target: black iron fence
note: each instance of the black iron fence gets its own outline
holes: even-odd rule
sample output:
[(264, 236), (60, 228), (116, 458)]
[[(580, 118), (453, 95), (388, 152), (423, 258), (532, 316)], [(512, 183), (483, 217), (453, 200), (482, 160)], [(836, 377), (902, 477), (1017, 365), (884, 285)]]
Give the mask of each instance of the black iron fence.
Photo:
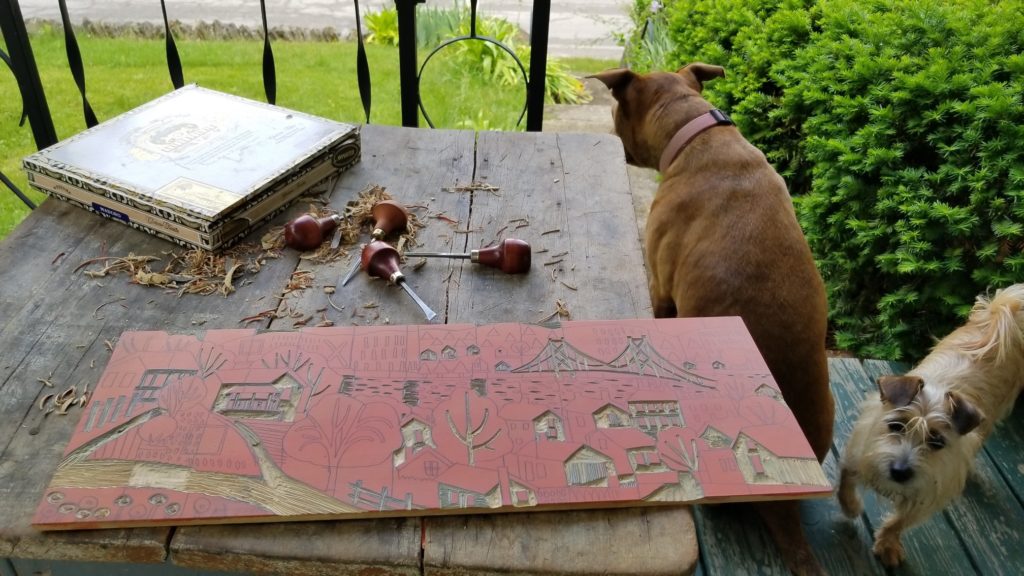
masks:
[[(469, 35), (448, 40), (434, 49), (420, 66), (416, 35), (416, 7), (427, 0), (395, 0), (398, 22), (398, 43), (402, 126), (418, 127), (420, 112), (432, 127), (420, 96), (420, 78), (425, 64), (433, 53), (451, 43), (461, 41), (479, 41), (493, 43), (513, 57), (526, 81), (525, 103), (519, 122), (525, 117), (527, 131), (540, 131), (542, 127), (551, 0), (534, 0), (530, 28), (530, 60), (528, 70), (511, 49), (495, 39), (477, 34), (477, 0), (471, 0), (471, 22)], [(18, 83), (23, 105), (22, 123), (28, 118), (37, 148), (42, 149), (58, 141), (21, 9), (18, 0), (0, 0), (0, 28), (7, 43), (7, 53), (0, 49), (0, 56), (12, 71)], [(65, 0), (58, 0), (64, 32), (68, 64), (80, 94), (86, 125), (90, 127), (98, 123), (88, 99), (85, 71), (75, 35), (74, 28)], [(354, 9), (356, 17), (357, 55), (357, 78), (361, 102), (367, 123), (372, 122), (372, 78), (362, 41), (361, 17), (357, 0), (350, 5), (342, 0), (337, 9)], [(273, 104), (276, 99), (276, 70), (265, 4), (265, 0), (260, 0), (264, 46), (262, 67), (264, 88), (267, 101)], [(184, 75), (165, 1), (160, 0), (163, 18), (167, 65), (172, 84), (177, 89), (184, 84)], [(31, 201), (20, 192), (6, 176), (0, 173), (0, 180), (33, 209)]]

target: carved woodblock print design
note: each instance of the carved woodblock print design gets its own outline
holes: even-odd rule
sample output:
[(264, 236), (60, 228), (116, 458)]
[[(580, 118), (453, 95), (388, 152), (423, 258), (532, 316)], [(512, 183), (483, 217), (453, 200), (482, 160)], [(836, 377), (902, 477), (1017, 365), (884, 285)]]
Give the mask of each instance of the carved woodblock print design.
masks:
[(440, 511), (475, 512), (559, 506), (594, 507), (659, 502), (694, 502), (825, 496), (831, 488), (744, 327), (738, 318), (566, 322), (554, 329), (522, 324), (313, 328), (296, 332), (210, 331), (199, 337), (140, 331), (123, 334), (37, 510), (33, 523), (46, 529), (367, 517), (379, 513), (413, 515)]

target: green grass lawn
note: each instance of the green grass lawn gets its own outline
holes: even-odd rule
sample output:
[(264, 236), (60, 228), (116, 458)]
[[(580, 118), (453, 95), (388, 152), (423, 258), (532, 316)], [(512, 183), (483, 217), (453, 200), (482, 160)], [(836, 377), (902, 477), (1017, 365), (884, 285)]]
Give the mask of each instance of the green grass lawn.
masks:
[[(277, 105), (356, 124), (364, 122), (355, 71), (355, 42), (277, 42), (273, 44), (277, 75)], [(78, 39), (86, 71), (87, 97), (101, 122), (172, 90), (166, 65), (163, 41), (128, 38), (103, 38), (80, 35)], [(438, 128), (513, 129), (523, 105), (523, 89), (500, 86), (470, 74), (439, 53), (424, 72), (423, 99), (432, 120)], [(186, 82), (262, 101), (262, 41), (190, 41), (177, 42)], [(81, 100), (68, 67), (62, 32), (45, 30), (32, 34), (32, 45), (58, 138), (63, 139), (85, 129)], [(20, 158), (37, 150), (28, 124), (19, 128), (20, 96), (14, 77), (2, 66), (0, 76), (0, 169), (38, 204), (44, 196), (28, 189)], [(397, 48), (369, 45), (367, 50), (372, 82), (371, 124), (401, 125)], [(28, 208), (4, 186), (0, 185), (0, 239), (27, 215)], [(573, 70), (583, 74), (615, 66), (614, 62), (589, 59), (563, 60)]]

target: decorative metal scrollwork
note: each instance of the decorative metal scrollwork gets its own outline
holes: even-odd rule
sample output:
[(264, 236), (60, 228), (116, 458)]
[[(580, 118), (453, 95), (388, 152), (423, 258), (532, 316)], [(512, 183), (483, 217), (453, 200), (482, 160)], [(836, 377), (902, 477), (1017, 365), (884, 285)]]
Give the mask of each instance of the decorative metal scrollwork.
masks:
[(520, 125), (527, 112), (529, 89), (530, 85), (525, 66), (511, 47), (492, 37), (478, 35), (476, 30), (477, 16), (477, 0), (472, 0), (471, 7), (470, 34), (448, 39), (432, 50), (423, 61), (417, 74), (416, 95), (419, 109), (430, 128), (436, 128), (424, 105), (420, 90), (420, 86), (423, 73), (431, 59), (438, 53), (452, 44), (468, 41), (479, 41), (492, 44), (511, 56), (522, 76), (525, 91), (523, 108), (516, 122), (516, 126)]

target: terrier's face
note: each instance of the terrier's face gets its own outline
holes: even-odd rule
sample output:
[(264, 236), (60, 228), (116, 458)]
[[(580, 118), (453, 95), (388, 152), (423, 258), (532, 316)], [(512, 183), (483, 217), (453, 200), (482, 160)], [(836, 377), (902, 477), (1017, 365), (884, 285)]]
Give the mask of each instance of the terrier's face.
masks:
[(869, 442), (862, 457), (860, 471), (866, 483), (879, 493), (894, 500), (915, 500), (924, 504), (933, 497), (943, 496), (961, 489), (974, 453), (965, 436), (979, 425), (983, 417), (980, 411), (955, 392), (945, 391), (938, 387), (928, 387), (922, 378), (915, 376), (887, 376), (877, 379), (882, 402), (863, 414), (856, 426), (867, 426)]

